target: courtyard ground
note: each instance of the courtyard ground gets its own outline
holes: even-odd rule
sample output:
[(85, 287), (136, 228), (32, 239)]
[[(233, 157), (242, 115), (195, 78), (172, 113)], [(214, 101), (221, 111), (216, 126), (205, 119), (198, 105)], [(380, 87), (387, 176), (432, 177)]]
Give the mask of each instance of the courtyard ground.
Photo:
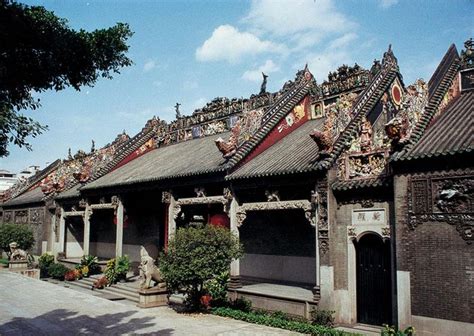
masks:
[(301, 335), (297, 333), (287, 331), (209, 315), (189, 315), (179, 314), (167, 307), (140, 309), (129, 304), (111, 301), (91, 295), (90, 293), (77, 291), (26, 277), (6, 271), (0, 271), (0, 335), (4, 336), (11, 335), (19, 336), (26, 335), (76, 335), (80, 334), (91, 335), (122, 335), (129, 334), (152, 335), (224, 335), (228, 336), (239, 335)]

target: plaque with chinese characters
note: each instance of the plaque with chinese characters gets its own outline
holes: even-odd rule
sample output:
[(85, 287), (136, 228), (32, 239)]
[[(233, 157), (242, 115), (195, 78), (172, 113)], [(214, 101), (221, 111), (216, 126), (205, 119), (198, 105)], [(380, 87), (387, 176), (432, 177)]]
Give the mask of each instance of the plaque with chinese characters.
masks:
[(363, 209), (365, 210), (352, 210), (352, 225), (386, 225), (385, 209), (369, 209), (371, 210)]

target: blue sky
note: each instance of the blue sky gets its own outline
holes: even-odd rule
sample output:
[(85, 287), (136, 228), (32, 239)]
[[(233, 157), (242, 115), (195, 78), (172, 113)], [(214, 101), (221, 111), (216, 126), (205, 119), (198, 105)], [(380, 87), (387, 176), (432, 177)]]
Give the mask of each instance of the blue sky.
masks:
[(107, 27), (119, 22), (128, 22), (135, 33), (129, 42), (130, 46), (129, 55), (135, 64), (125, 69), (112, 80), (99, 80), (94, 87), (83, 87), (80, 92), (70, 89), (59, 92), (49, 92), (37, 95), (41, 100), (42, 108), (24, 113), (49, 126), (49, 131), (31, 141), (33, 152), (10, 146), (10, 156), (0, 160), (0, 167), (15, 172), (34, 164), (42, 167), (58, 158), (65, 158), (69, 147), (74, 153), (79, 149), (89, 150), (93, 138), (99, 148), (112, 141), (118, 133), (125, 129), (129, 135), (135, 135), (154, 114), (167, 121), (174, 118), (173, 104), (180, 101), (182, 112), (187, 115), (215, 97), (245, 97), (259, 90), (262, 70), (269, 75), (267, 90), (276, 91), (307, 63), (319, 83), (325, 79), (328, 71), (335, 70), (339, 65), (356, 63), (369, 68), (374, 58), (380, 59), (390, 43), (398, 60), (406, 84), (420, 77), (428, 79), (450, 44), (455, 42), (460, 52), (466, 39), (474, 36), (474, 4), (472, 0), (459, 1), (359, 0), (333, 1), (329, 0), (201, 1), (101, 0), (75, 1), (26, 1), (31, 5), (41, 5), (67, 19), (72, 27), (90, 30)]

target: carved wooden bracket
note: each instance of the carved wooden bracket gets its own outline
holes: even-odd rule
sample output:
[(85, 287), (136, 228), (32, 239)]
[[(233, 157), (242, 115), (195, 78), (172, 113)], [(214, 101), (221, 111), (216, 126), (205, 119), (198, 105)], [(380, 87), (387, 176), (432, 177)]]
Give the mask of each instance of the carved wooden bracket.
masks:
[(120, 198), (117, 196), (112, 196), (111, 198), (111, 202), (109, 203), (105, 203), (91, 204), (90, 207), (93, 210), (107, 209), (111, 209), (116, 210), (120, 202)]
[(69, 217), (78, 216), (82, 216), (80, 217), (84, 216), (85, 211), (64, 211), (63, 213), (63, 217)]
[[(184, 205), (209, 204), (221, 204), (224, 206), (224, 210), (227, 214), (229, 210), (230, 203), (233, 197), (231, 192), (228, 188), (224, 188), (222, 196), (201, 196), (189, 198), (182, 198), (175, 201), (175, 207), (179, 205), (179, 210), (181, 210), (181, 206)], [(176, 217), (179, 212), (176, 213)]]
[(306, 218), (311, 225), (315, 227), (315, 209), (313, 205), (310, 201), (306, 200), (292, 200), (290, 201), (281, 201), (265, 202), (245, 203), (240, 206), (239, 207), (236, 214), (237, 220), (237, 226), (240, 227), (243, 223), (246, 217), (247, 211), (262, 211), (281, 210), (296, 209), (300, 209), (304, 210)]

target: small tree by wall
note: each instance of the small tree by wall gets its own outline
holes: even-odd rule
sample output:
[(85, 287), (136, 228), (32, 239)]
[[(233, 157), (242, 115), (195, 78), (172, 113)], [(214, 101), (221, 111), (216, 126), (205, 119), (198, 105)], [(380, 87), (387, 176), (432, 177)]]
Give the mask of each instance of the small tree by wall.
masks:
[(195, 310), (200, 308), (200, 299), (205, 294), (204, 286), (204, 282), (214, 278), (219, 275), (229, 270), (231, 261), (242, 256), (243, 250), (238, 238), (227, 229), (208, 225), (201, 228), (195, 228), (191, 227), (178, 229), (174, 237), (170, 239), (167, 252), (162, 254), (160, 261), (160, 271), (170, 290), (184, 290), (187, 295), (187, 304), (190, 309)]
[(16, 242), (18, 244), (18, 248), (25, 250), (29, 249), (34, 245), (35, 241), (34, 237), (33, 232), (27, 225), (21, 224), (4, 224), (0, 226), (0, 248), (8, 254), (10, 250), (9, 244), (12, 242)]

